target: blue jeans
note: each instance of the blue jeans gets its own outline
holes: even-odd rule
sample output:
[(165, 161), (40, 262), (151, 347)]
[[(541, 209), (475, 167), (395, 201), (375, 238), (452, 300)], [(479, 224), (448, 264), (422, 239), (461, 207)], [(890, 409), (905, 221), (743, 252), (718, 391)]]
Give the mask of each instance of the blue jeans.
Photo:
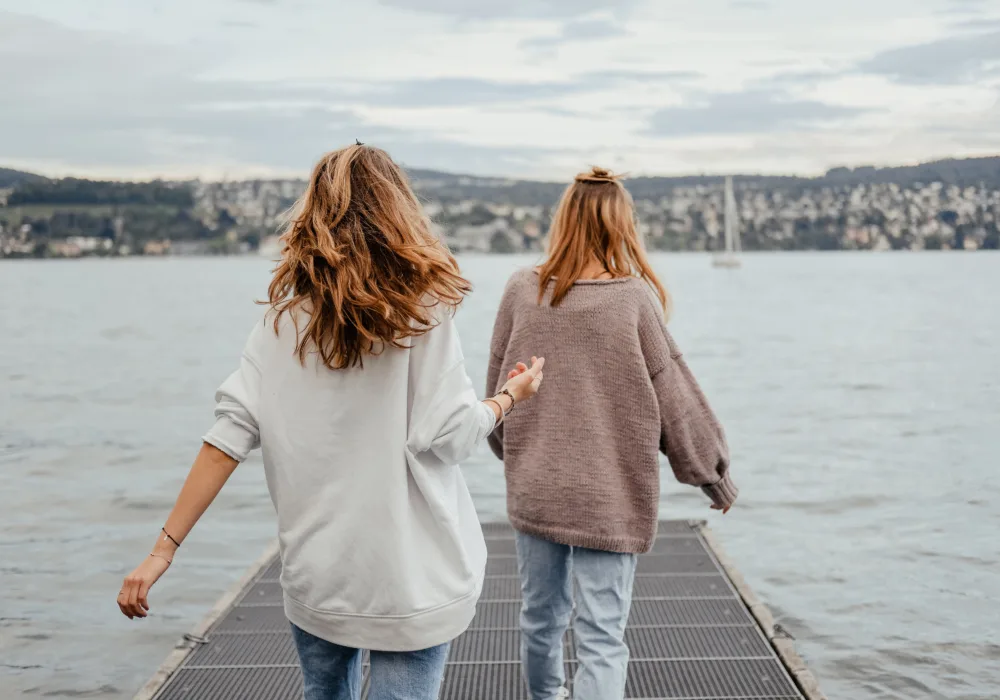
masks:
[(578, 663), (573, 686), (574, 700), (618, 700), (624, 697), (629, 651), (623, 640), (630, 609), (637, 556), (557, 544), (517, 532), (516, 541), (523, 602), (520, 622), (522, 634), (521, 655), (531, 700), (553, 700), (564, 686), (563, 639), (576, 603), (573, 625)]
[[(425, 650), (410, 652), (370, 652), (370, 684), (367, 700), (437, 700), (449, 648), (447, 644)], [(293, 625), (292, 630), (303, 673), (305, 700), (359, 700), (361, 696), (362, 674), (361, 650), (345, 647), (320, 639)]]

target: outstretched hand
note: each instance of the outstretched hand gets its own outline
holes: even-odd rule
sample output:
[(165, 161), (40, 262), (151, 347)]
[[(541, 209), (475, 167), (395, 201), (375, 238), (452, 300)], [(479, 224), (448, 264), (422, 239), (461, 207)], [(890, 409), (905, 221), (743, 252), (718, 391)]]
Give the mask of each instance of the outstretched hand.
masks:
[(147, 597), (150, 588), (165, 572), (170, 564), (170, 560), (161, 556), (150, 554), (133, 572), (126, 577), (117, 598), (117, 602), (122, 613), (130, 619), (146, 617), (150, 608)]
[(507, 380), (503, 388), (508, 390), (513, 395), (515, 402), (521, 402), (534, 396), (538, 391), (543, 379), (542, 369), (545, 362), (544, 358), (531, 357), (531, 367), (520, 361), (508, 374)]

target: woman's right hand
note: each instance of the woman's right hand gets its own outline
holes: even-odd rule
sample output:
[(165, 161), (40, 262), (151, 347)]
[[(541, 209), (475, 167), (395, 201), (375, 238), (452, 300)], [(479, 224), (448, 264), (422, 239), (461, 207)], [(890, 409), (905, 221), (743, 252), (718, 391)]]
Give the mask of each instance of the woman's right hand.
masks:
[(513, 395), (515, 403), (519, 403), (532, 397), (537, 393), (543, 379), (542, 369), (545, 362), (544, 358), (531, 357), (531, 368), (521, 362), (517, 363), (516, 367), (509, 372), (507, 381), (503, 387)]
[(117, 597), (117, 601), (122, 613), (130, 619), (146, 617), (149, 607), (147, 597), (150, 587), (160, 578), (170, 565), (170, 561), (165, 557), (150, 554), (137, 568), (124, 579), (123, 585)]

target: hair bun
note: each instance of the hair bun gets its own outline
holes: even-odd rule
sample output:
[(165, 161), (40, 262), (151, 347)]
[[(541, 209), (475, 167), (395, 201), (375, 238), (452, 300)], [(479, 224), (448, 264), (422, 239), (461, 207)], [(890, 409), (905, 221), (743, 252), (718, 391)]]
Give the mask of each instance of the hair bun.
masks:
[(604, 168), (592, 166), (589, 172), (578, 174), (575, 178), (575, 182), (605, 183), (618, 182), (619, 176)]

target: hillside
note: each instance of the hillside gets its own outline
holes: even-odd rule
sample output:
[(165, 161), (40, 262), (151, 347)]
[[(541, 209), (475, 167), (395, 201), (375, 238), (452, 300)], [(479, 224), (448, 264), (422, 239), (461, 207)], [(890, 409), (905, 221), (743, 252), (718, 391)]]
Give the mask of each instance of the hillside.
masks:
[[(735, 176), (743, 247), (748, 250), (922, 249), (926, 248), (991, 249), (1000, 248), (1000, 157), (944, 160), (912, 166), (836, 168), (817, 178), (749, 174)], [(214, 182), (139, 182), (99, 181), (76, 178), (48, 179), (12, 170), (0, 170), (13, 185), (0, 192), (0, 249), (0, 255), (73, 254), (74, 247), (118, 255), (126, 251), (161, 251), (233, 252), (255, 248), (279, 228), (282, 216), (305, 188), (302, 180), (257, 180)], [(454, 249), (502, 252), (539, 249), (554, 207), (567, 183), (474, 176), (414, 168), (407, 171), (438, 232)], [(650, 246), (667, 250), (714, 250), (720, 242), (723, 176), (694, 175), (678, 177), (638, 176), (624, 182), (637, 201), (640, 224)]]
[(4, 189), (14, 187), (23, 183), (28, 183), (43, 182), (48, 179), (42, 176), (31, 173), (0, 167), (0, 189)]
[[(737, 184), (749, 185), (755, 188), (775, 190), (782, 189), (801, 190), (806, 188), (885, 184), (892, 183), (905, 188), (935, 182), (964, 187), (984, 185), (990, 189), (1000, 189), (1000, 156), (963, 159), (947, 159), (909, 166), (876, 167), (868, 166), (831, 168), (825, 175), (811, 178), (796, 176), (737, 174), (733, 176)], [(566, 183), (471, 176), (418, 169), (408, 169), (415, 187), (420, 194), (444, 201), (475, 199), (526, 206), (547, 205), (557, 200)], [(677, 188), (721, 185), (724, 175), (649, 176), (639, 175), (626, 179), (626, 187), (637, 199), (656, 199)]]

